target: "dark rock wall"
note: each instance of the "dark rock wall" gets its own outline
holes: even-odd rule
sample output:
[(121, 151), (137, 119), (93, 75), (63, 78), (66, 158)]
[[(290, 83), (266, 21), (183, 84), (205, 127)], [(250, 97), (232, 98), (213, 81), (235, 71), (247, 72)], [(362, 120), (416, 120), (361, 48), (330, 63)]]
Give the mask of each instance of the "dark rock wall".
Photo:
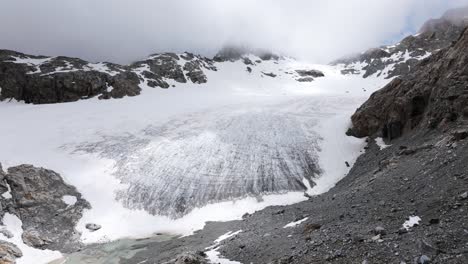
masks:
[(425, 60), (407, 76), (396, 79), (382, 89), (373, 94), (368, 101), (361, 106), (352, 117), (353, 127), (349, 132), (354, 136), (363, 137), (378, 134), (391, 139), (395, 138), (408, 131), (419, 127), (443, 129), (453, 123), (468, 123), (467, 111), (468, 99), (468, 28), (452, 46), (441, 51)]
[[(7, 174), (0, 170), (1, 184), (1, 195), (7, 191), (6, 183), (10, 188), (11, 199), (0, 197), (0, 201), (3, 207), (2, 214), (8, 212), (16, 215), (21, 219), (24, 231), (22, 237), (23, 241), (30, 246), (41, 249), (59, 250), (63, 252), (68, 252), (76, 250), (80, 247), (80, 234), (74, 228), (82, 216), (84, 210), (91, 207), (89, 204), (74, 187), (69, 185), (64, 182), (60, 175), (53, 171), (28, 165), (23, 165), (9, 168)], [(76, 198), (76, 204), (67, 204), (64, 200), (63, 196), (72, 196)]]
[[(109, 63), (91, 64), (80, 59), (64, 57), (55, 57), (33, 56), (7, 50), (0, 50), (0, 100), (11, 99), (21, 100), (29, 103), (40, 104), (70, 102), (99, 96), (99, 99), (119, 98), (139, 95), (141, 91), (140, 84), (146, 83), (151, 87), (169, 88), (168, 80), (173, 80), (180, 83), (186, 83), (188, 79), (195, 83), (207, 83), (207, 78), (204, 71), (208, 70), (213, 71), (217, 70), (212, 60), (186, 53), (181, 59), (178, 55), (171, 53), (155, 54), (146, 60), (133, 63), (132, 65), (124, 66)], [(43, 60), (43, 62), (35, 64), (28, 60)]]
[[(371, 49), (359, 55), (337, 60), (331, 64), (343, 64), (345, 67), (342, 74), (363, 74), (364, 78), (374, 75), (381, 76), (386, 68), (390, 67), (388, 73), (382, 77), (389, 78), (409, 74), (413, 68), (418, 64), (420, 60), (429, 54), (437, 53), (438, 50), (451, 46), (453, 42), (457, 40), (464, 29), (468, 24), (468, 20), (464, 17), (468, 17), (468, 8), (449, 10), (446, 14), (439, 19), (434, 19), (427, 22), (415, 36), (408, 36), (396, 45)], [(364, 63), (363, 69), (355, 69), (352, 65), (356, 63)]]

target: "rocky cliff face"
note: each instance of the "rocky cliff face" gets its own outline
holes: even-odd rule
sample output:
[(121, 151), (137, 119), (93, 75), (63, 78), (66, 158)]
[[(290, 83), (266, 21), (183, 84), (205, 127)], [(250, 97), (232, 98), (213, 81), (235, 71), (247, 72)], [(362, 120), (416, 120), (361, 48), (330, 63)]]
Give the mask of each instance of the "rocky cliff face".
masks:
[(179, 55), (172, 53), (155, 54), (145, 60), (136, 62), (130, 65), (120, 65), (109, 63), (91, 63), (77, 58), (34, 56), (7, 50), (0, 50), (0, 101), (11, 98), (29, 103), (40, 104), (76, 101), (97, 96), (101, 99), (116, 98), (121, 98), (125, 96), (134, 96), (140, 94), (142, 87), (153, 87), (168, 88), (171, 82), (186, 83), (188, 78), (192, 83), (204, 83), (208, 81), (204, 71), (216, 71), (212, 60), (188, 53)]
[(393, 139), (409, 131), (419, 127), (436, 129), (435, 128), (445, 129), (454, 124), (468, 124), (468, 28), (451, 47), (444, 49), (423, 61), (409, 74), (403, 78), (397, 78), (382, 89), (373, 94), (367, 102), (359, 108), (352, 117), (353, 126), (349, 132), (353, 135), (360, 137), (370, 136), (376, 134), (380, 135), (389, 139)]
[(53, 171), (28, 165), (23, 165), (9, 168), (7, 173), (3, 172), (0, 166), (0, 183), (2, 187), (0, 194), (0, 202), (2, 209), (0, 212), (2, 219), (4, 213), (8, 212), (17, 216), (22, 222), (23, 231), (22, 238), (25, 244), (37, 248), (44, 249), (59, 250), (63, 252), (68, 252), (78, 249), (80, 245), (79, 240), (81, 235), (75, 229), (76, 224), (82, 216), (83, 210), (90, 207), (89, 203), (81, 197), (81, 194), (72, 186), (65, 184), (60, 175)]
[[(143, 60), (135, 62), (129, 65), (120, 65), (106, 62), (92, 63), (76, 58), (35, 56), (7, 50), (0, 50), (0, 100), (14, 99), (28, 103), (41, 104), (69, 102), (96, 97), (100, 99), (120, 98), (139, 95), (143, 88), (161, 88), (165, 89), (189, 82), (196, 84), (203, 84), (208, 82), (207, 72), (217, 71), (216, 63), (227, 63), (242, 60), (248, 73), (252, 73), (254, 67), (266, 61), (271, 61), (278, 65), (280, 60), (285, 58), (263, 50), (251, 50), (232, 46), (224, 48), (212, 59), (189, 53), (178, 54), (170, 53), (154, 54)], [(316, 70), (302, 70), (295, 72), (284, 72), (300, 82), (311, 82), (316, 78), (323, 77), (324, 74)], [(275, 78), (277, 74), (270, 72), (261, 72), (264, 76)]]
[(407, 74), (422, 60), (426, 58), (440, 50), (449, 46), (458, 39), (465, 26), (468, 26), (468, 8), (449, 10), (439, 19), (431, 20), (424, 24), (420, 31), (417, 35), (407, 37), (399, 43), (395, 45), (371, 49), (359, 55), (348, 58), (338, 60), (332, 63), (343, 67), (342, 73), (346, 74), (361, 74), (365, 78), (372, 76), (382, 76), (386, 78), (390, 78)]

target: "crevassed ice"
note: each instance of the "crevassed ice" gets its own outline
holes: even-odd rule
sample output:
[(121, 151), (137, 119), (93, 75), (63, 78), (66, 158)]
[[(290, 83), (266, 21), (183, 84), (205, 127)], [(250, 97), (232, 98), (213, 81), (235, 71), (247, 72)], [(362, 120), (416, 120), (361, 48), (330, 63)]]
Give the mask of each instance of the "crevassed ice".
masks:
[(194, 208), (203, 206), (209, 203), (250, 196), (260, 196), (264, 194), (292, 191), (305, 191), (304, 177), (313, 186), (313, 177), (320, 172), (317, 163), (318, 142), (319, 137), (314, 130), (320, 110), (309, 100), (298, 100), (278, 105), (238, 107), (240, 110), (229, 108), (196, 113), (147, 127), (137, 135), (106, 136), (101, 141), (81, 144), (75, 150), (99, 154), (103, 157), (115, 160), (115, 175), (128, 187), (118, 192), (117, 197), (126, 207), (134, 209), (144, 209), (154, 214), (176, 217), (182, 216)]

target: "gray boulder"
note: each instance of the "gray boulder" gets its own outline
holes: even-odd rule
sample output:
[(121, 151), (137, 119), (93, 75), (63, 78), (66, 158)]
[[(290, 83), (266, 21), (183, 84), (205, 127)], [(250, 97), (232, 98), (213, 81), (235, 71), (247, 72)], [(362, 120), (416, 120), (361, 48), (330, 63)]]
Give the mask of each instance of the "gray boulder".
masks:
[(187, 73), (186, 74), (189, 79), (194, 83), (199, 83), (197, 84), (205, 83), (207, 82), (207, 78), (202, 69), (198, 61), (190, 61), (186, 63), (185, 62), (184, 69)]
[(183, 253), (179, 255), (174, 259), (168, 262), (162, 263), (165, 264), (206, 264), (210, 263), (206, 260), (206, 254), (203, 252), (199, 251), (197, 252), (191, 252)]
[(96, 231), (102, 228), (101, 227), (101, 226), (97, 224), (91, 223), (87, 223), (85, 227), (92, 232)]
[(310, 77), (305, 77), (297, 79), (298, 82), (313, 82), (314, 80), (314, 78)]
[(302, 77), (312, 77), (314, 78), (323, 77), (325, 76), (323, 72), (317, 70), (313, 70), (313, 69), (311, 70), (296, 70), (297, 74)]

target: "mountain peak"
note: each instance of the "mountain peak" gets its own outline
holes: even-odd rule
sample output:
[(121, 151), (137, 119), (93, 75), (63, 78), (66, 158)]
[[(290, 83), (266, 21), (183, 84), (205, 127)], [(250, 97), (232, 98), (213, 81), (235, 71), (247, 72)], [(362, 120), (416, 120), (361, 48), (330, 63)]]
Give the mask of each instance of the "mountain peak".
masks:
[(226, 45), (215, 55), (214, 60), (218, 62), (229, 61), (235, 61), (240, 59), (247, 55), (251, 54), (256, 56), (263, 60), (278, 60), (282, 58), (282, 56), (278, 55), (273, 52), (266, 49), (262, 49), (256, 48), (257, 49), (250, 48), (246, 46), (236, 45)]

